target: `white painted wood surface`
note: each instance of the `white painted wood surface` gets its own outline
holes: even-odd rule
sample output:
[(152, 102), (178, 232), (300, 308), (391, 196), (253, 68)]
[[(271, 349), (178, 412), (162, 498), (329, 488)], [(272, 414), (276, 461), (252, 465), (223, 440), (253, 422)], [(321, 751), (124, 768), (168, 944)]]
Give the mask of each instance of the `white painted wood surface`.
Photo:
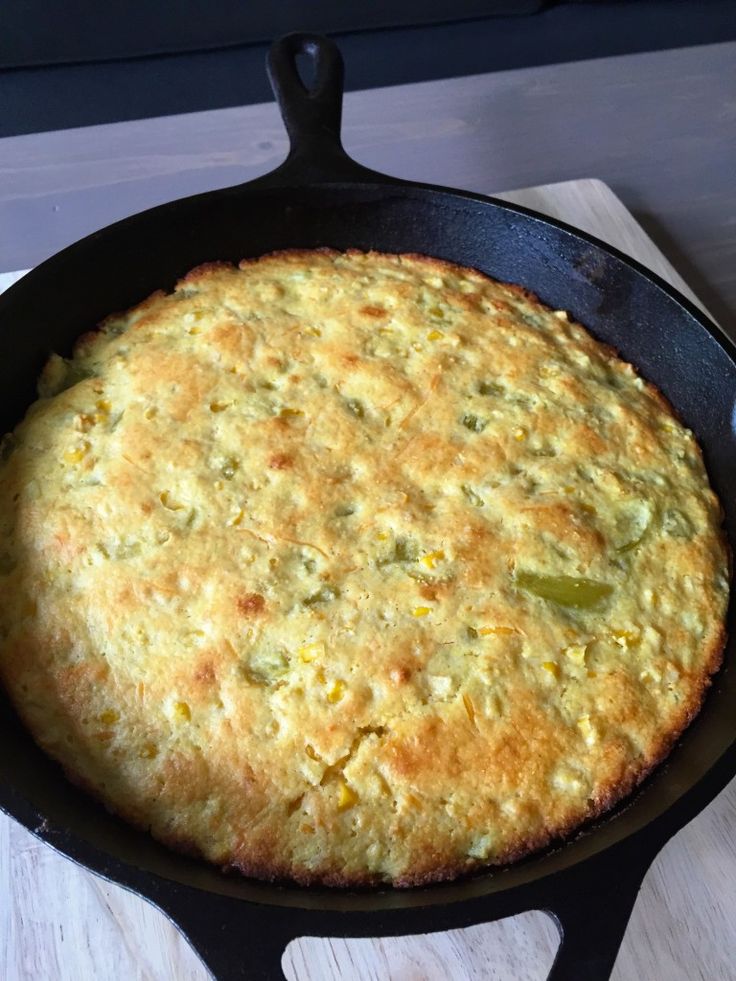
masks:
[[(0, 980), (19, 981), (208, 981), (205, 968), (168, 920), (146, 902), (76, 867), (0, 814)], [(667, 844), (645, 877), (612, 977), (612, 981), (736, 981), (736, 780), (689, 825)], [(289, 945), (282, 964), (290, 981), (540, 981), (551, 967), (558, 935), (545, 914), (534, 911), (499, 922), (447, 933), (403, 938), (346, 940), (302, 938)], [(608, 187), (597, 180), (578, 180), (499, 195), (557, 217), (606, 240), (636, 258), (691, 296), (687, 286)], [(0, 289), (7, 287), (16, 276), (0, 275)]]

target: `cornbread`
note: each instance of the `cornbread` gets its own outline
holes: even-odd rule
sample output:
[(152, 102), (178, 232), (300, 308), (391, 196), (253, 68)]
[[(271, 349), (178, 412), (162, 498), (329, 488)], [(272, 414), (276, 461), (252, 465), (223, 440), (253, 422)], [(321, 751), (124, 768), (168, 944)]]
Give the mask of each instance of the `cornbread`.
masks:
[(208, 264), (80, 339), (71, 360), (52, 355), (39, 382), (39, 399), (4, 444), (0, 469), (0, 677), (35, 739), (78, 782), (116, 812), (168, 844), (250, 875), (338, 885), (383, 882), (404, 886), (447, 878), (529, 853), (612, 806), (650, 771), (697, 712), (722, 653), (729, 570), (720, 512), (694, 438), (651, 385), (562, 311), (551, 311), (526, 291), (427, 256), (288, 251), (239, 264)]

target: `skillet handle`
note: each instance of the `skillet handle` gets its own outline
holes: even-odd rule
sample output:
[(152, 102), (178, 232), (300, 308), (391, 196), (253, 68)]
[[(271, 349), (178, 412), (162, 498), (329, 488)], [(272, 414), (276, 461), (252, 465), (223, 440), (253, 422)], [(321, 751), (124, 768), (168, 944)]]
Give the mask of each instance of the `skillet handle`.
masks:
[(644, 877), (654, 856), (629, 856), (627, 861), (601, 867), (600, 863), (591, 863), (593, 871), (584, 873), (578, 882), (571, 884), (560, 897), (555, 899), (553, 908), (545, 910), (553, 919), (560, 933), (561, 943), (546, 981), (608, 981), (612, 971)]
[(242, 903), (238, 900), (210, 894), (203, 902), (202, 894), (195, 898), (190, 895), (180, 900), (168, 894), (162, 902), (154, 900), (184, 936), (202, 961), (214, 981), (286, 981), (281, 959), (290, 941), (306, 932), (298, 928), (298, 916), (290, 917), (286, 910)]
[[(290, 141), (290, 152), (285, 162), (273, 172), (258, 180), (258, 184), (284, 184), (284, 177), (298, 184), (331, 182), (383, 177), (353, 161), (344, 150), (340, 137), (343, 99), (344, 66), (341, 54), (335, 43), (320, 34), (292, 33), (274, 41), (267, 58), (267, 68), (270, 80)], [(314, 69), (314, 80), (308, 87), (300, 76), (297, 65), (298, 55), (308, 56)]]

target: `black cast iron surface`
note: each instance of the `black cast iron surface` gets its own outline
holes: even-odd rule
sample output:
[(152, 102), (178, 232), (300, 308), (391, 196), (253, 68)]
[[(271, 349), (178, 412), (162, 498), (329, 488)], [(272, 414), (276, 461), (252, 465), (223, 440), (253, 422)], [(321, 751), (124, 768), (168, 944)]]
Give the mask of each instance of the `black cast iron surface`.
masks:
[[(345, 156), (340, 141), (342, 62), (334, 44), (313, 35), (290, 35), (273, 46), (268, 68), (292, 143), (291, 154), (277, 171), (249, 184), (178, 201), (129, 218), (91, 236), (48, 260), (0, 297), (0, 431), (10, 430), (35, 396), (35, 379), (50, 350), (68, 354), (74, 339), (111, 312), (129, 307), (206, 260), (238, 260), (281, 248), (322, 246), (425, 253), (477, 268), (494, 277), (524, 285), (553, 307), (564, 309), (617, 349), (664, 392), (702, 444), (712, 482), (723, 503), (728, 537), (736, 541), (736, 360), (733, 345), (686, 300), (636, 263), (590, 237), (521, 208), (471, 194), (403, 182), (367, 170)], [(460, 927), (538, 908), (551, 913), (564, 939), (549, 978), (559, 981), (601, 981), (608, 978), (644, 874), (662, 845), (717, 794), (736, 771), (736, 685), (730, 644), (703, 711), (670, 756), (628, 801), (576, 838), (511, 867), (448, 884), (409, 890), (341, 891), (262, 883), (223, 874), (200, 862), (176, 854), (116, 819), (66, 781), (60, 770), (37, 749), (5, 701), (0, 704), (0, 806), (40, 838), (86, 867), (145, 896), (175, 920), (218, 979), (281, 977), (281, 954), (289, 940), (302, 935), (353, 936), (396, 935)], [(295, 68), (299, 53), (310, 56), (317, 72), (312, 86), (304, 87)]]

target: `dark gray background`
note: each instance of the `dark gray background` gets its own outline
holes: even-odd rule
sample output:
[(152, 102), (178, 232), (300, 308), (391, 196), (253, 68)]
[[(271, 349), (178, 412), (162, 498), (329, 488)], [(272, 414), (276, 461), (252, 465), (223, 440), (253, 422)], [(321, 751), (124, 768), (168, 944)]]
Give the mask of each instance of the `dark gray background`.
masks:
[(262, 66), (269, 39), (283, 33), (307, 28), (336, 36), (346, 57), (348, 89), (360, 89), (622, 54), (736, 40), (736, 1), (728, 0), (396, 0), (357, 3), (345, 0), (58, 0), (4, 0), (0, 5), (0, 136), (255, 103), (271, 98)]
[[(347, 94), (345, 110), (345, 144), (364, 164), (404, 177), (489, 192), (583, 177), (597, 177), (607, 182), (637, 218), (718, 320), (731, 325), (736, 304), (736, 42), (524, 69)], [(286, 155), (286, 138), (274, 103), (12, 138), (0, 141), (0, 271), (30, 267), (70, 242), (118, 218), (175, 197), (243, 181), (270, 170)]]

